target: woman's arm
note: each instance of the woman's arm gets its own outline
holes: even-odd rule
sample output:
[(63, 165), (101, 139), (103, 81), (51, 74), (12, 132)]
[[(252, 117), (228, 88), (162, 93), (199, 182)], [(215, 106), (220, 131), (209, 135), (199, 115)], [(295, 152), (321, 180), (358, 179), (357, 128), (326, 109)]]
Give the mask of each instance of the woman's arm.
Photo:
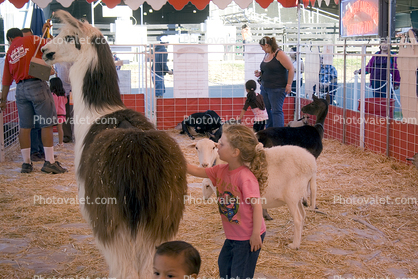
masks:
[(259, 250), (262, 246), (262, 242), (260, 234), (261, 230), (263, 214), (262, 216), (262, 209), (261, 200), (258, 198), (251, 198), (252, 205), (253, 211), (253, 231), (250, 239), (251, 251), (251, 252)]
[(281, 64), (288, 70), (288, 79), (286, 87), (286, 93), (290, 93), (291, 91), (291, 86), (293, 82), (294, 74), (294, 69), (293, 64), (290, 59), (285, 53), (284, 51), (279, 51), (276, 57)]
[(189, 164), (187, 164), (187, 172), (192, 175), (199, 177), (205, 178), (209, 178), (206, 173), (205, 168), (204, 168)]

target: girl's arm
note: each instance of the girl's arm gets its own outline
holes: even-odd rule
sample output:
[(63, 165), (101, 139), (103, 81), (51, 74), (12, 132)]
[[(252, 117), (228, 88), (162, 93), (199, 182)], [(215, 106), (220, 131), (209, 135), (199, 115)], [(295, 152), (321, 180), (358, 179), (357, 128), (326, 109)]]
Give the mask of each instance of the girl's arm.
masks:
[(192, 175), (199, 177), (205, 178), (209, 178), (206, 173), (205, 168), (199, 167), (195, 165), (187, 164), (187, 172)]
[(244, 110), (242, 110), (238, 119), (239, 124), (240, 123), (246, 111)]
[(262, 246), (262, 242), (260, 234), (263, 219), (262, 208), (261, 202), (259, 198), (251, 198), (253, 211), (253, 231), (250, 239), (251, 251), (251, 252), (259, 250)]

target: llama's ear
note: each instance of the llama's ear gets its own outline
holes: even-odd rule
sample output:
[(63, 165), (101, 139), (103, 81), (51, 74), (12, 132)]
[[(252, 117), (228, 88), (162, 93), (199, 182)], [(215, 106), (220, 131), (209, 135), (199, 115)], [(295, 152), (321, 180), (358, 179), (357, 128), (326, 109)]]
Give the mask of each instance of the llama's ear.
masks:
[(314, 100), (318, 100), (318, 97), (314, 94), (312, 94), (313, 101)]
[(80, 29), (82, 28), (83, 24), (72, 16), (71, 15), (71, 14), (67, 12), (62, 10), (59, 10), (54, 13), (54, 16), (58, 18), (62, 23), (71, 25), (71, 26), (75, 28)]

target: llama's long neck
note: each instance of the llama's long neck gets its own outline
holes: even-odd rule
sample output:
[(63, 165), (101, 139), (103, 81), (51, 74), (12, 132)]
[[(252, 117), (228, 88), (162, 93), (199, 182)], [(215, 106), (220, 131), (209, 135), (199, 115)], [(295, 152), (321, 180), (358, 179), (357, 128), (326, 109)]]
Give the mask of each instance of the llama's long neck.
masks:
[(76, 141), (75, 148), (75, 161), (77, 166), (80, 158), (83, 145), (84, 138), (94, 123), (95, 120), (107, 114), (125, 108), (121, 100), (118, 82), (117, 74), (108, 44), (98, 45), (92, 44), (92, 47), (81, 53), (80, 57), (74, 63), (69, 73), (72, 89), (74, 113), (74, 133)]
[(324, 132), (324, 125), (325, 119), (327, 115), (328, 111), (328, 106), (329, 105), (325, 104), (326, 108), (325, 110), (319, 112), (316, 116), (316, 121), (314, 127), (316, 128), (320, 135), (321, 139), (323, 138)]
[(316, 116), (316, 120), (315, 124), (319, 124), (317, 123), (324, 125), (325, 119), (327, 115), (328, 111), (328, 106), (326, 106), (326, 109), (322, 111), (319, 112)]

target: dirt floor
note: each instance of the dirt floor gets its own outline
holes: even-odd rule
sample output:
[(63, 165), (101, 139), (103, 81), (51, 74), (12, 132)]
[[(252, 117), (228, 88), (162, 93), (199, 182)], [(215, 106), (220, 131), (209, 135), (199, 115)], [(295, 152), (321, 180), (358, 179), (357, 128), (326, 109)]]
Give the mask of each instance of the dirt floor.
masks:
[[(418, 278), (418, 197), (417, 190), (418, 170), (411, 166), (331, 140), (324, 140), (324, 149), (317, 161), (318, 169), (318, 179), (317, 212), (307, 211), (300, 250), (292, 250), (287, 247), (293, 237), (293, 222), (286, 207), (268, 210), (274, 221), (266, 221), (267, 233), (257, 266), (255, 277), (262, 278)], [(95, 245), (91, 230), (81, 216), (78, 205), (74, 202), (77, 198), (77, 187), (75, 182), (73, 144), (67, 144), (57, 151), (58, 160), (70, 170), (67, 174), (51, 175), (40, 172), (43, 162), (34, 163), (35, 172), (28, 174), (20, 174), (22, 160), (18, 148), (7, 151), (7, 162), (0, 164), (0, 278), (92, 278), (109, 276), (106, 263)], [(197, 202), (187, 205), (176, 239), (188, 241), (200, 251), (203, 260), (200, 277), (217, 277), (217, 257), (224, 240), (224, 234), (216, 205)], [(195, 149), (189, 146), (193, 141), (175, 131), (168, 131), (178, 141), (190, 163), (198, 163)], [(189, 194), (199, 202), (202, 195), (200, 185), (201, 179), (189, 176)]]

